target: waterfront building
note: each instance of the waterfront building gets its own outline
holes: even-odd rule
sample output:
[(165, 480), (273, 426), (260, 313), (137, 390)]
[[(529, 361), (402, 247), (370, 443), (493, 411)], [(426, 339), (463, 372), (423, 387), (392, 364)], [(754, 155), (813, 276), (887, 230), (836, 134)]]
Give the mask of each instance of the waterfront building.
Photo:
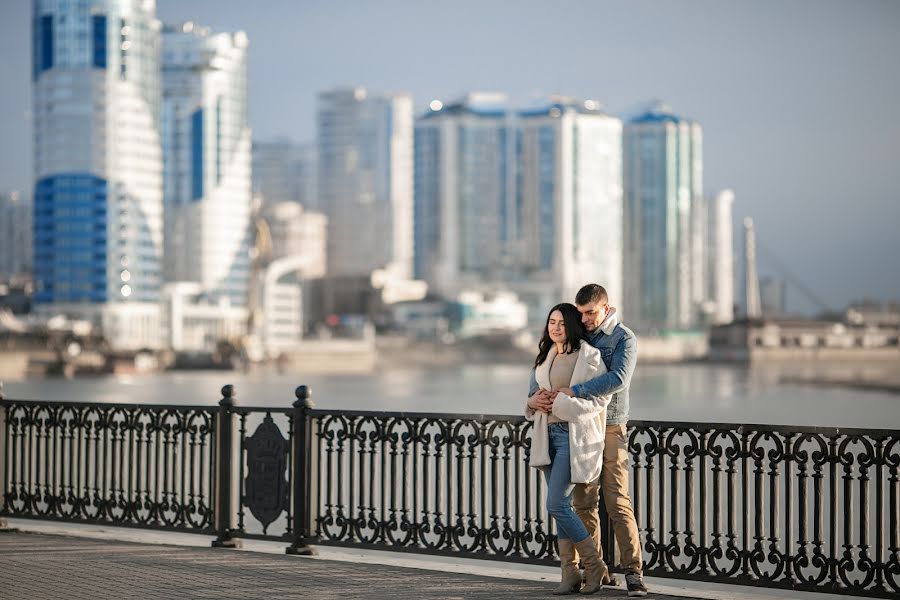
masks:
[(188, 23), (163, 28), (163, 70), (162, 133), (164, 153), (165, 251), (165, 280), (170, 281), (187, 281), (199, 283), (205, 295), (216, 305), (223, 296), (233, 307), (247, 307), (250, 276), (251, 214), (250, 168), (251, 164), (251, 138), (247, 110), (247, 37), (243, 32), (214, 34), (207, 28)]
[(310, 210), (318, 210), (319, 204), (316, 195), (316, 147), (312, 144), (299, 144), (286, 139), (278, 139), (270, 141), (254, 141), (252, 148), (252, 194), (261, 196), (264, 205), (286, 202), (295, 202)]
[(164, 284), (162, 291), (163, 314), (166, 347), (176, 352), (195, 353), (212, 352), (220, 342), (230, 342), (237, 345), (247, 332), (247, 320), (248, 314), (246, 308), (232, 306), (225, 295), (214, 298), (208, 296), (199, 282), (175, 282)]
[(89, 320), (115, 349), (135, 349), (160, 346), (160, 294), (163, 241), (162, 164), (160, 137), (160, 27), (153, 0), (85, 0), (77, 2), (34, 0), (32, 27), (33, 51), (34, 178), (34, 297), (37, 313)]
[(588, 282), (598, 282), (605, 286), (614, 305), (620, 301), (623, 287), (622, 122), (606, 114), (596, 102), (557, 97), (548, 104), (519, 112), (515, 142), (516, 184), (514, 213), (517, 250), (515, 267), (508, 285), (528, 305), (530, 319), (535, 322), (544, 318), (548, 307), (563, 299), (571, 301), (580, 287)]
[(321, 208), (328, 218), (327, 253), (326, 309), (340, 313), (370, 313), (377, 293), (373, 293), (371, 278), (374, 271), (383, 271), (392, 279), (404, 281), (412, 277), (413, 243), (413, 127), (412, 98), (406, 94), (371, 94), (363, 87), (336, 88), (320, 93), (318, 98), (317, 127), (318, 196)]
[(16, 190), (8, 193), (0, 193), (0, 282), (12, 280), (30, 278), (32, 267), (32, 207), (29, 198)]
[(489, 294), (473, 291), (462, 291), (448, 303), (448, 319), (449, 333), (458, 339), (491, 335), (499, 335), (510, 336), (525, 329), (528, 323), (528, 307), (513, 293), (503, 291)]
[(702, 130), (698, 123), (675, 114), (663, 105), (658, 105), (632, 118), (624, 128), (624, 236), (626, 281), (625, 302), (629, 322), (644, 328), (687, 328), (696, 324), (702, 292), (706, 287), (704, 281), (692, 282), (705, 265), (703, 240), (698, 232), (703, 229), (702, 206)]
[(862, 301), (851, 304), (845, 311), (845, 319), (848, 323), (856, 325), (871, 325), (880, 326), (884, 325), (895, 326), (900, 330), (900, 302), (890, 302), (882, 304), (881, 302), (873, 301)]
[(849, 320), (768, 318), (769, 317), (737, 320), (729, 324), (715, 326), (710, 329), (709, 359), (742, 362), (800, 363), (819, 364), (863, 365), (872, 370), (884, 369), (890, 373), (896, 373), (896, 367), (900, 362), (900, 325), (896, 323), (862, 323)]
[(516, 342), (528, 324), (528, 308), (515, 294), (507, 291), (491, 292), (464, 290), (445, 300), (433, 299), (395, 303), (391, 308), (391, 324), (394, 329), (410, 337), (418, 339), (440, 340), (445, 343), (471, 338), (490, 337), (497, 343), (510, 345)]
[(431, 292), (449, 299), (463, 290), (491, 284), (504, 278), (512, 265), (514, 229), (512, 183), (510, 124), (505, 95), (493, 93), (472, 93), (447, 104), (435, 99), (415, 124), (415, 277), (426, 282)]

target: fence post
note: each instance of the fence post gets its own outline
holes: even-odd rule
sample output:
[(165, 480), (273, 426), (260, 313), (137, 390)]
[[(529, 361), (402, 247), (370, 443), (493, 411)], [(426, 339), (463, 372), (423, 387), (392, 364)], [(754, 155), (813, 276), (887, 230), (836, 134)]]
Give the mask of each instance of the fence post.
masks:
[(605, 501), (601, 490), (598, 501), (598, 513), (600, 529), (602, 556), (611, 570), (620, 564), (617, 552), (616, 543), (613, 524), (605, 505)]
[(303, 385), (296, 388), (295, 392), (296, 400), (293, 404), (293, 438), (292, 459), (293, 471), (292, 475), (293, 487), (293, 543), (285, 549), (287, 554), (296, 555), (317, 555), (316, 550), (307, 544), (311, 540), (309, 528), (310, 514), (310, 496), (309, 473), (310, 469), (309, 450), (309, 424), (307, 411), (314, 406), (310, 398), (311, 392), (308, 386)]
[[(7, 412), (5, 405), (0, 404), (0, 514), (5, 509), (6, 501), (6, 457), (5, 452), (6, 448), (7, 436), (6, 420)], [(8, 530), (8, 525), (7, 520), (0, 515), (0, 530)], [(0, 401), (4, 400), (3, 383), (0, 381)]]
[(218, 420), (218, 451), (217, 461), (218, 485), (216, 510), (217, 528), (217, 537), (212, 543), (212, 547), (227, 548), (241, 548), (241, 540), (232, 538), (233, 524), (233, 515), (232, 500), (235, 483), (233, 473), (234, 469), (233, 442), (234, 431), (232, 409), (235, 405), (236, 396), (234, 385), (225, 385), (221, 391), (223, 398), (219, 401)]

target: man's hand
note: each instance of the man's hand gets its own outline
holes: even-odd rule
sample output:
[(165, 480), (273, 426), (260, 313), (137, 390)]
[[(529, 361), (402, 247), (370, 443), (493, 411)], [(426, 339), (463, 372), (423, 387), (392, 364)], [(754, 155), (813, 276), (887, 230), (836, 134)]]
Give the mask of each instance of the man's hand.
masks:
[(553, 397), (555, 398), (556, 393), (562, 393), (568, 396), (573, 397), (574, 397), (574, 394), (571, 388), (567, 387), (565, 387), (555, 391)]
[(553, 400), (551, 396), (551, 392), (545, 389), (541, 388), (533, 395), (528, 399), (527, 406), (533, 410), (543, 412), (548, 414), (552, 411)]

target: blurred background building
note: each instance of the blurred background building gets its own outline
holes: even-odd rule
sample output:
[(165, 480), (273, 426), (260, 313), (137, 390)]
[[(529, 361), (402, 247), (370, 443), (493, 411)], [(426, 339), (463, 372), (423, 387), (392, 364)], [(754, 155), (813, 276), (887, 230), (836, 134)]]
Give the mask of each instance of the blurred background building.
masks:
[(29, 196), (17, 191), (0, 192), (0, 282), (18, 279), (30, 279), (32, 268), (32, 208)]
[(298, 202), (287, 201), (263, 205), (261, 216), (268, 229), (271, 242), (271, 260), (261, 272), (258, 282), (263, 324), (263, 344), (274, 355), (300, 342), (304, 335), (325, 319), (322, 282), (327, 272), (326, 252), (327, 218), (321, 213), (306, 211)]
[(658, 105), (631, 119), (626, 125), (624, 133), (624, 242), (627, 279), (624, 301), (629, 320), (639, 327), (666, 329), (688, 328), (696, 324), (698, 314), (697, 291), (692, 281), (700, 276), (707, 265), (695, 242), (699, 233), (694, 231), (699, 220), (691, 214), (701, 208), (703, 167), (702, 148), (702, 132), (699, 123), (677, 115), (664, 105)]
[(213, 34), (209, 28), (189, 22), (163, 27), (162, 70), (163, 75), (162, 130), (164, 165), (165, 244), (165, 302), (169, 347), (176, 351), (193, 352), (213, 349), (226, 340), (237, 345), (248, 330), (248, 302), (250, 281), (251, 137), (247, 114), (247, 36), (242, 32)]
[(555, 96), (536, 108), (511, 112), (502, 94), (474, 93), (452, 102), (433, 101), (416, 125), (416, 275), (427, 282), (431, 293), (449, 300), (464, 292), (508, 290), (523, 299), (533, 320), (542, 320), (545, 308), (563, 300), (572, 300), (583, 283), (602, 280), (613, 298), (620, 297), (622, 285), (622, 202), (621, 121), (602, 112), (598, 103)]
[(317, 210), (318, 206), (316, 191), (316, 147), (312, 144), (300, 144), (287, 139), (277, 139), (272, 141), (254, 141), (252, 151), (252, 187), (254, 195), (261, 196), (264, 205), (285, 202), (295, 202), (310, 210)]
[(189, 281), (199, 283), (204, 293), (218, 303), (218, 298), (226, 298), (231, 306), (245, 307), (247, 303), (250, 269), (251, 137), (247, 116), (247, 36), (242, 32), (212, 34), (209, 29), (189, 22), (163, 28), (163, 98), (162, 123), (164, 158), (165, 247), (165, 277), (167, 281)]
[(163, 251), (162, 157), (160, 138), (160, 23), (155, 17), (155, 3), (147, 0), (87, 0), (79, 2), (34, 1), (33, 18), (34, 212), (34, 253), (35, 303), (40, 314), (60, 314), (89, 321), (104, 334), (111, 346), (123, 348), (157, 347), (161, 344), (159, 307)]
[(763, 316), (762, 305), (757, 267), (757, 249), (754, 225), (752, 218), (746, 216), (743, 221), (743, 259), (742, 298), (743, 316), (747, 319), (758, 319)]
[(430, 292), (449, 298), (463, 290), (494, 286), (503, 281), (512, 265), (514, 209), (512, 191), (511, 130), (504, 94), (474, 93), (446, 104), (436, 99), (415, 124), (415, 277), (428, 283)]
[(264, 259), (256, 275), (254, 297), (256, 336), (263, 352), (270, 356), (292, 351), (300, 345), (304, 336), (313, 332), (324, 320), (328, 313), (324, 306), (324, 278), (327, 272), (326, 252), (327, 242), (327, 217), (314, 209), (319, 205), (316, 186), (317, 154), (315, 144), (299, 144), (283, 138), (270, 141), (255, 141), (253, 145), (253, 191), (259, 205), (258, 222), (267, 233), (269, 248), (256, 247), (255, 251), (269, 253)]
[(300, 204), (293, 202), (282, 202), (263, 206), (261, 213), (266, 220), (270, 232), (273, 258), (281, 258), (293, 256), (306, 256), (311, 266), (307, 270), (307, 277), (319, 279), (326, 275), (326, 255), (327, 219), (324, 214), (305, 210)]
[(530, 318), (536, 322), (545, 319), (547, 308), (561, 301), (573, 301), (579, 288), (589, 282), (600, 282), (607, 290), (613, 303), (617, 304), (621, 296), (623, 272), (622, 219), (622, 122), (604, 112), (596, 101), (554, 97), (549, 104), (519, 112), (516, 139), (516, 207), (518, 258), (516, 278), (512, 286), (529, 308)]
[(363, 87), (333, 89), (320, 93), (318, 98), (317, 123), (318, 198), (323, 212), (328, 216), (327, 261), (324, 306), (326, 310), (337, 313), (372, 314), (384, 299), (383, 290), (397, 287), (392, 283), (411, 281), (413, 262), (413, 115), (412, 98), (404, 94), (371, 94)]
[[(162, 309), (165, 325), (165, 346), (176, 353), (176, 361), (180, 360), (182, 355), (206, 355), (228, 340), (235, 342), (247, 333), (247, 308), (232, 305), (226, 296), (214, 297), (206, 294), (201, 283), (188, 281), (165, 283), (162, 289)], [(185, 366), (209, 366), (198, 358)]]
[(735, 302), (734, 231), (733, 211), (734, 195), (733, 190), (722, 190), (714, 196), (706, 198), (705, 241), (706, 245), (706, 280), (707, 286), (704, 307), (704, 320), (716, 324), (730, 323), (733, 319)]

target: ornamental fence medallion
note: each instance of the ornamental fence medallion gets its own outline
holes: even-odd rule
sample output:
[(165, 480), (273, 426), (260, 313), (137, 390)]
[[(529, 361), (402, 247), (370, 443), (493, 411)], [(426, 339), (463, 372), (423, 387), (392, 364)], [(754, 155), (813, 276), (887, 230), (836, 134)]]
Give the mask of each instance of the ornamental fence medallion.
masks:
[(245, 480), (246, 495), (244, 502), (252, 514), (262, 525), (264, 531), (288, 508), (289, 492), (286, 476), (288, 460), (289, 444), (273, 421), (268, 413), (252, 436), (246, 440), (248, 474)]

